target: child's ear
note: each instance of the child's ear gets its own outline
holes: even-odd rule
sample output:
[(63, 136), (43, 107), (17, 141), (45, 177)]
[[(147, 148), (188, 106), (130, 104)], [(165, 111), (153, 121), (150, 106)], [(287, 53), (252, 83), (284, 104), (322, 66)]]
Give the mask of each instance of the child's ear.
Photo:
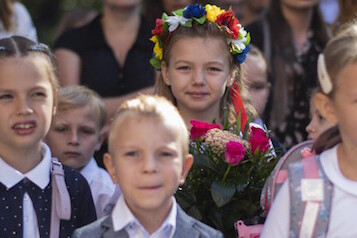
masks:
[(168, 74), (168, 69), (167, 65), (165, 61), (162, 61), (161, 66), (161, 71), (163, 78), (164, 81), (167, 86), (170, 86), (171, 84)]
[(106, 168), (114, 184), (117, 184), (118, 182), (115, 171), (115, 167), (113, 162), (112, 157), (109, 153), (105, 153), (103, 156), (103, 161)]
[(338, 120), (333, 106), (331, 100), (324, 94), (319, 92), (315, 94), (313, 98), (313, 102), (320, 113), (326, 120), (333, 124), (337, 124)]
[(188, 154), (184, 160), (183, 165), (183, 167), (180, 179), (180, 185), (182, 185), (185, 181), (187, 175), (189, 171), (193, 164), (193, 156), (190, 154)]

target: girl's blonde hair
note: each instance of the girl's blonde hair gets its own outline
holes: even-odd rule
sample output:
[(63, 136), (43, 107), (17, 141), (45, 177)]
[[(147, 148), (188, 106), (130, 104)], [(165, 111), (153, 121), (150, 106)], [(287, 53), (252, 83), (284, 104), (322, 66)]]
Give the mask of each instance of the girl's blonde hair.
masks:
[(0, 61), (10, 57), (28, 57), (32, 56), (36, 57), (40, 57), (43, 59), (44, 65), (48, 74), (48, 78), (52, 88), (53, 92), (53, 105), (56, 106), (57, 104), (57, 93), (59, 86), (55, 71), (55, 68), (52, 59), (52, 55), (48, 46), (42, 43), (37, 43), (24, 37), (18, 36), (12, 36), (12, 37), (0, 39)]
[[(192, 27), (183, 27), (179, 26), (173, 33), (172, 31), (170, 38), (163, 49), (163, 60), (167, 66), (170, 64), (170, 56), (172, 47), (179, 39), (196, 37), (203, 38), (221, 38), (223, 43), (225, 43), (228, 36), (226, 32), (222, 29), (218, 28), (216, 24), (208, 21), (200, 25), (196, 24), (192, 24)], [(240, 64), (235, 64), (233, 58), (230, 53), (229, 45), (227, 43), (226, 47), (226, 51), (221, 53), (229, 57), (229, 65), (231, 74), (230, 74), (238, 85), (241, 97), (246, 111), (248, 115), (257, 116), (257, 114), (249, 99), (249, 93), (243, 81), (244, 74), (243, 69)], [(229, 116), (229, 120), (231, 124), (234, 124), (236, 120), (236, 114), (231, 97), (231, 91), (233, 90), (230, 86), (226, 91), (221, 101), (221, 118), (223, 114), (224, 108), (228, 108)], [(171, 90), (170, 86), (166, 85), (163, 78), (161, 73), (156, 81), (155, 90), (158, 95), (166, 97), (169, 100), (176, 106), (177, 106), (176, 100)]]
[(72, 85), (70, 86), (59, 88), (58, 95), (57, 112), (80, 108), (87, 106), (91, 107), (91, 112), (93, 116), (97, 117), (98, 119), (99, 128), (102, 129), (105, 124), (107, 115), (105, 104), (99, 95), (94, 91), (84, 86), (76, 85)]
[[(328, 43), (326, 47), (323, 52), (326, 66), (325, 69), (329, 79), (332, 84), (332, 90), (328, 93), (323, 93), (327, 96), (332, 99), (335, 95), (337, 84), (337, 78), (342, 69), (348, 65), (357, 63), (357, 20), (353, 20), (341, 26), (340, 30)], [(313, 146), (314, 151), (319, 154), (325, 150), (333, 147), (342, 141), (340, 135), (338, 126), (336, 125), (323, 133), (317, 138)]]
[(357, 63), (357, 20), (352, 20), (354, 21), (349, 22), (342, 26), (340, 30), (337, 35), (330, 40), (327, 45), (323, 52), (324, 56), (327, 73), (332, 83), (332, 91), (327, 96), (333, 97), (334, 93), (336, 89), (337, 81), (337, 77), (341, 70), (347, 66), (348, 64)]
[(163, 122), (169, 122), (174, 123), (174, 125), (178, 127), (182, 137), (183, 153), (185, 157), (188, 153), (189, 137), (187, 129), (185, 124), (178, 111), (176, 107), (164, 97), (157, 96), (141, 95), (134, 99), (128, 100), (123, 103), (117, 110), (113, 118), (112, 125), (109, 135), (109, 151), (111, 151), (111, 141), (114, 133), (121, 133), (112, 128), (118, 126), (115, 124), (121, 123), (129, 115), (137, 115), (143, 118), (144, 121), (147, 118), (157, 118)]

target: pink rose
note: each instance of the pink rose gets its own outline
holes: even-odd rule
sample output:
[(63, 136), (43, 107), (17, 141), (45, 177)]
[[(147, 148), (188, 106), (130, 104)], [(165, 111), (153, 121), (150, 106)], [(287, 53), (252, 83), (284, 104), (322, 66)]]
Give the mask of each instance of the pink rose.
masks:
[(249, 141), (251, 145), (251, 149), (254, 154), (256, 150), (259, 149), (259, 151), (263, 153), (267, 151), (270, 147), (270, 145), (269, 141), (271, 137), (272, 136), (268, 136), (267, 138), (266, 132), (262, 129), (257, 127), (251, 127), (251, 133), (249, 139)]
[(203, 122), (195, 120), (191, 120), (190, 123), (192, 126), (190, 132), (190, 137), (193, 141), (194, 140), (198, 139), (206, 134), (208, 130), (215, 128), (221, 129), (221, 126), (218, 124), (213, 124), (205, 122)]
[(245, 147), (239, 142), (231, 141), (227, 143), (226, 144), (225, 161), (229, 164), (233, 166), (239, 164), (243, 159), (245, 155)]

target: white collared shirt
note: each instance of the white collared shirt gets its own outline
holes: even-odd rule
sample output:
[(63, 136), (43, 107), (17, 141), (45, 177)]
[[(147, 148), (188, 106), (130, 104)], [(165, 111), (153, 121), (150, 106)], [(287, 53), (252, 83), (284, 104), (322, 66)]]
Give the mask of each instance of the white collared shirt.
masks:
[(89, 162), (80, 172), (86, 179), (90, 187), (98, 219), (104, 216), (104, 209), (109, 202), (115, 190), (115, 185), (112, 181), (108, 173), (103, 168), (99, 168), (94, 158), (92, 158)]
[[(23, 174), (9, 165), (0, 157), (0, 182), (10, 189), (26, 177), (28, 179), (42, 189), (43, 189), (48, 185), (50, 181), (51, 159), (51, 153), (49, 148), (46, 144), (42, 143), (42, 147), (41, 152), (43, 158), (39, 164), (34, 168), (30, 171), (25, 174)], [(39, 238), (39, 232), (37, 220), (36, 213), (34, 209), (32, 201), (28, 193), (25, 193), (23, 200), (23, 237)], [(1, 213), (0, 216), (4, 216)], [(5, 218), (6, 220), (6, 213)]]
[(169, 214), (162, 224), (155, 232), (150, 235), (137, 219), (132, 213), (126, 204), (125, 200), (123, 195), (120, 195), (117, 203), (115, 206), (111, 215), (112, 216), (113, 226), (114, 231), (118, 231), (124, 229), (125, 229), (128, 234), (130, 238), (172, 238), (176, 228), (177, 206), (177, 202), (173, 196), (173, 204)]

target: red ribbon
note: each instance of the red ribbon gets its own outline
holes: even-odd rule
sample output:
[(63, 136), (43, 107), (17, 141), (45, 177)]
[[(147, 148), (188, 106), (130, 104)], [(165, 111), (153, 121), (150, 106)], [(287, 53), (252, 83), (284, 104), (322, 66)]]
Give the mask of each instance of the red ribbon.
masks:
[(240, 95), (238, 84), (237, 84), (235, 80), (232, 86), (231, 95), (231, 96), (236, 113), (237, 113), (238, 116), (240, 111), (241, 113), (241, 131), (243, 132), (248, 119), (247, 115), (245, 111), (242, 99)]

